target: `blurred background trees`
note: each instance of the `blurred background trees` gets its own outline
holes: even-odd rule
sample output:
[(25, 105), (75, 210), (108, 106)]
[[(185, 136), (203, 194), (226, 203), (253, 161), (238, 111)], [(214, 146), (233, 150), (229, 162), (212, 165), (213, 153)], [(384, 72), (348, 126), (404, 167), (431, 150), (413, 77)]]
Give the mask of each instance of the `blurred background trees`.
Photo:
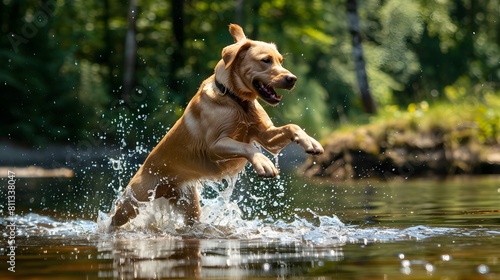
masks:
[[(49, 142), (73, 142), (97, 132), (113, 137), (117, 130), (100, 126), (105, 120), (127, 115), (142, 130), (130, 134), (130, 143), (140, 141), (140, 134), (163, 135), (166, 129), (178, 118), (203, 79), (212, 74), (222, 48), (233, 41), (226, 28), (232, 21), (241, 24), (249, 38), (275, 42), (285, 58), (284, 65), (300, 78), (296, 89), (286, 96), (276, 109), (268, 110), (277, 124), (293, 121), (305, 127), (313, 134), (325, 136), (333, 130), (336, 123), (365, 119), (355, 74), (346, 0), (269, 0), (222, 0), (218, 1), (174, 0), (138, 0), (135, 23), (137, 49), (130, 91), (127, 98), (123, 98), (125, 67), (129, 4), (114, 0), (50, 0), (46, 1), (24, 0), (5, 0), (0, 5), (0, 89), (2, 101), (0, 138), (32, 145), (43, 145)], [(357, 2), (367, 73), (372, 94), (379, 107), (397, 106), (404, 108), (413, 103), (455, 102), (469, 95), (498, 94), (500, 81), (500, 3), (496, 0), (365, 0)]]

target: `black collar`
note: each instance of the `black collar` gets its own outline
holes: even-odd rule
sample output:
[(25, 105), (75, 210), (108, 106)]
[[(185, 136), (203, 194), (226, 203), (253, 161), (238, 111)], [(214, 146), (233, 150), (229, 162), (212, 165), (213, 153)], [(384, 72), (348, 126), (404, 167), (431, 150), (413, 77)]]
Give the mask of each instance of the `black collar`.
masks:
[(235, 101), (246, 110), (248, 109), (249, 101), (244, 100), (231, 91), (222, 84), (215, 79), (215, 84), (219, 90), (222, 94), (222, 95), (226, 95), (233, 99)]

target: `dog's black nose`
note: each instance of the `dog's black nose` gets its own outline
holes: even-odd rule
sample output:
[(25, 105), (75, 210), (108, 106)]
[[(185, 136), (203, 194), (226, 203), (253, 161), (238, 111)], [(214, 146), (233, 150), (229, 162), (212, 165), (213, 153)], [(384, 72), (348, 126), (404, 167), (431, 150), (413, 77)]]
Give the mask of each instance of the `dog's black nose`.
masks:
[(289, 74), (285, 76), (285, 78), (288, 84), (290, 85), (294, 85), (297, 80), (297, 77), (296, 76), (292, 74)]

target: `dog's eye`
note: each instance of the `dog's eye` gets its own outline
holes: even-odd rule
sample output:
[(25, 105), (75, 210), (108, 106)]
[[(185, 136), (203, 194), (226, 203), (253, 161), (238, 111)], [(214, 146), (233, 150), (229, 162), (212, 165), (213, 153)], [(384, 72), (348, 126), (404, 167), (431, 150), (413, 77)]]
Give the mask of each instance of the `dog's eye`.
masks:
[(261, 60), (262, 62), (267, 63), (265, 64), (271, 63), (271, 59), (269, 58), (265, 58)]

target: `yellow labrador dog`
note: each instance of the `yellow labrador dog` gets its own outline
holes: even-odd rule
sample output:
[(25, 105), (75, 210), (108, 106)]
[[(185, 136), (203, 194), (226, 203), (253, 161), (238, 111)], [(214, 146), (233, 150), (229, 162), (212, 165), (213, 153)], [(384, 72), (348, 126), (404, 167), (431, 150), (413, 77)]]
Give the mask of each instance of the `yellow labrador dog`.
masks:
[(298, 125), (290, 124), (276, 128), (258, 101), (260, 99), (271, 105), (277, 105), (282, 99), (273, 88), (292, 90), (298, 78), (282, 66), (283, 58), (274, 44), (251, 40), (246, 37), (241, 27), (232, 23), (228, 30), (236, 42), (222, 49), (222, 58), (215, 67), (215, 73), (203, 82), (181, 117), (148, 156), (116, 203), (111, 219), (110, 231), (126, 223), (137, 215), (138, 202), (164, 197), (184, 215), (186, 224), (191, 225), (200, 219), (200, 206), (196, 185), (205, 180), (218, 180), (237, 175), (249, 161), (260, 177), (274, 177), (278, 175), (278, 171), (273, 162), (256, 147), (255, 142), (271, 153), (276, 154), (291, 142), (297, 142), (308, 154), (320, 154), (324, 151), (320, 143), (305, 133)]

